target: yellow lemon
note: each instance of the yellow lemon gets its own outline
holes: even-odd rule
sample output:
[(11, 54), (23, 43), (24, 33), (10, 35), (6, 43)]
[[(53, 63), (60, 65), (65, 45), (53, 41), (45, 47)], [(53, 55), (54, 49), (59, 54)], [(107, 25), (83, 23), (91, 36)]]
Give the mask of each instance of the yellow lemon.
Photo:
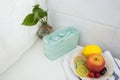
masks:
[(83, 55), (87, 57), (90, 55), (95, 54), (101, 54), (102, 52), (102, 50), (99, 46), (95, 45), (87, 45), (87, 47), (86, 45), (82, 51)]

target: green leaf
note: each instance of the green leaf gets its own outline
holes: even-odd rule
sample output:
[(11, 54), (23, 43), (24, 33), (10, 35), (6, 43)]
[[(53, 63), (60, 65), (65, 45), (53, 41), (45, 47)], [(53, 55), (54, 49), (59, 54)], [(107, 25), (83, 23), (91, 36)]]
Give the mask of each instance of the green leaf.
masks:
[(32, 7), (39, 7), (39, 4), (37, 4)]
[(39, 9), (38, 14), (40, 18), (44, 18), (45, 16), (45, 12), (41, 9)]
[(26, 16), (22, 24), (28, 26), (32, 26), (36, 24), (37, 24), (37, 23), (39, 19), (34, 19), (34, 14), (30, 14)]
[(48, 14), (46, 10), (44, 13), (47, 18), (47, 16)]
[(36, 24), (38, 24), (36, 23), (40, 20), (42, 24), (46, 24), (47, 23), (47, 19), (46, 19), (48, 14), (46, 10), (45, 12), (41, 7), (40, 9), (39, 5), (35, 5), (32, 10), (32, 13), (26, 16), (22, 24), (28, 26), (32, 26)]
[(33, 13), (34, 15), (35, 13), (35, 18), (37, 16), (39, 18), (44, 18), (46, 15), (46, 11), (45, 11), (41, 8), (39, 8), (39, 5), (35, 5), (32, 11)]
[(34, 7), (32, 11), (33, 13), (33, 15), (34, 13), (36, 18), (41, 18), (45, 17), (45, 11), (37, 6), (35, 7)]
[(33, 14), (39, 11), (39, 7), (34, 7), (32, 11), (33, 13)]
[(34, 13), (34, 20), (40, 19), (42, 18), (40, 18), (38, 13)]
[(41, 18), (38, 13), (39, 9), (39, 7), (34, 7), (32, 11), (34, 15), (34, 20), (39, 19)]

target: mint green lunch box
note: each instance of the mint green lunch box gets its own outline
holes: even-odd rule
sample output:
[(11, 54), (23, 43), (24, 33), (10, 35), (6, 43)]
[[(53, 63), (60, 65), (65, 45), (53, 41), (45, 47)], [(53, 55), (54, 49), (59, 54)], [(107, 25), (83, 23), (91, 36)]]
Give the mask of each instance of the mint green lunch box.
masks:
[(63, 29), (62, 29), (54, 32), (48, 35), (43, 38), (44, 44), (44, 52), (47, 57), (51, 60), (54, 60), (62, 56), (72, 50), (77, 47), (78, 43), (79, 35), (79, 31), (73, 27), (68, 27)]

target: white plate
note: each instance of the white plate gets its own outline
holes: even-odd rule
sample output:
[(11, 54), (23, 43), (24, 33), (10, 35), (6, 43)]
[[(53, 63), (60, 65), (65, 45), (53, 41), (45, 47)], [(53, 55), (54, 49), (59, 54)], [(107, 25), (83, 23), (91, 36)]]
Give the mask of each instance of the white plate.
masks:
[(108, 79), (112, 76), (113, 70), (113, 64), (110, 62), (112, 62), (110, 58), (105, 54), (104, 53), (102, 54), (105, 60), (106, 65), (105, 63), (105, 65), (107, 69), (107, 71), (104, 75), (99, 78), (93, 78), (85, 77), (81, 77), (76, 73), (75, 69), (74, 58), (82, 53), (81, 52), (82, 49), (77, 49), (77, 50), (73, 52), (73, 54), (70, 58), (70, 67), (76, 76), (80, 77), (82, 80), (104, 80)]

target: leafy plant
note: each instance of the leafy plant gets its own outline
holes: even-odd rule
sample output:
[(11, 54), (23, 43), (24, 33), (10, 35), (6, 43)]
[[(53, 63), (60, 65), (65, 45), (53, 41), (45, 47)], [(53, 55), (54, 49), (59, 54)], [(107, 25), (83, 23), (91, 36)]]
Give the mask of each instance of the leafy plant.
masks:
[(25, 18), (22, 24), (27, 26), (31, 26), (36, 25), (39, 21), (42, 25), (46, 25), (47, 23), (48, 18), (48, 14), (46, 10), (45, 12), (41, 7), (40, 9), (39, 5), (35, 5), (32, 10), (32, 13), (28, 14)]

